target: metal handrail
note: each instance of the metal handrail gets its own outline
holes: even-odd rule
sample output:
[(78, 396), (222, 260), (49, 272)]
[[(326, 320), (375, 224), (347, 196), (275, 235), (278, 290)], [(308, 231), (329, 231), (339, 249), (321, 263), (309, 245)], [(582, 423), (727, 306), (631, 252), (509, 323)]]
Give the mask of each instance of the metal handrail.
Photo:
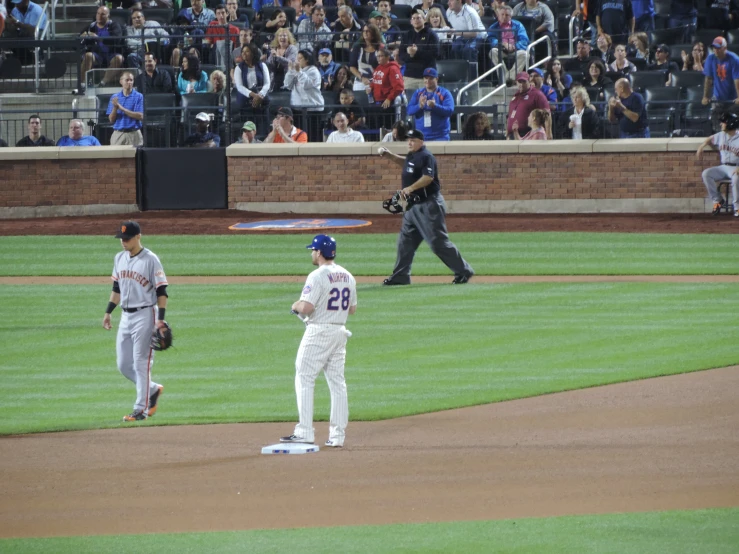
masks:
[[(40, 17), (34, 29), (34, 40), (44, 40), (47, 36), (50, 23), (48, 15), (46, 18)], [(34, 49), (34, 82), (35, 92), (39, 94), (40, 88), (40, 68), (39, 64), (40, 52), (40, 47), (37, 45)], [(46, 16), (49, 3), (47, 0), (42, 7), (42, 13)], [(45, 18), (45, 24), (41, 30), (41, 23)]]
[[(502, 68), (506, 67), (502, 61), (459, 90), (456, 99), (456, 104), (457, 106), (461, 105), (461, 97), (464, 92), (481, 81), (481, 80)], [(495, 94), (502, 89), (507, 90), (506, 84), (503, 83), (489, 93), (471, 105), (476, 106), (482, 102)], [(461, 128), (462, 113), (457, 113), (457, 130)]]
[[(531, 69), (547, 63), (552, 59), (552, 45), (550, 37), (548, 35), (544, 35), (538, 39), (528, 45), (526, 51), (526, 68), (527, 72)], [(547, 51), (548, 53), (546, 57), (536, 62), (532, 65), (530, 65), (530, 55), (532, 50), (537, 44), (542, 42), (546, 42), (547, 46)]]
[[(39, 40), (39, 30), (41, 26), (41, 22), (45, 19), (40, 17), (34, 29), (34, 39)], [(43, 4), (42, 9), (42, 11), (45, 15), (49, 3), (48, 1)], [(46, 19), (46, 24), (45, 29), (48, 25), (48, 16)]]
[(574, 56), (573, 44), (575, 39), (574, 30), (574, 26), (578, 19), (577, 17), (571, 17), (568, 27), (569, 27), (569, 55), (570, 57)]

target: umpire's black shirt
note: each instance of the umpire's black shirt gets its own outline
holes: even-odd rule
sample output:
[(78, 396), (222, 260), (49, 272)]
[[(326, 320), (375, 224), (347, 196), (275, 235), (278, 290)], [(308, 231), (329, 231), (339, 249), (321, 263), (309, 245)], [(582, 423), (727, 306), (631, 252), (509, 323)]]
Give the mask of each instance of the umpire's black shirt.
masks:
[(440, 183), (438, 175), (437, 163), (433, 155), (424, 146), (416, 152), (410, 152), (407, 154), (402, 176), (402, 187), (406, 188), (412, 185), (416, 182), (423, 176), (429, 176), (433, 178), (433, 182), (426, 186), (425, 188), (414, 191), (414, 194), (419, 195), (422, 201), (429, 197), (435, 196), (440, 190)]

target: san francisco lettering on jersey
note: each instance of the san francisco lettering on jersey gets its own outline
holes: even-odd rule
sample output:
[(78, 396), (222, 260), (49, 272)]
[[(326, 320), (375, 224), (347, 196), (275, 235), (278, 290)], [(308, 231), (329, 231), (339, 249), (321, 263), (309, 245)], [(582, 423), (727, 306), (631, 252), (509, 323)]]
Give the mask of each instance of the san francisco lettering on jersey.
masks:
[(129, 270), (121, 270), (119, 273), (119, 279), (130, 279), (140, 284), (145, 287), (150, 287), (151, 282), (142, 275), (137, 272)]

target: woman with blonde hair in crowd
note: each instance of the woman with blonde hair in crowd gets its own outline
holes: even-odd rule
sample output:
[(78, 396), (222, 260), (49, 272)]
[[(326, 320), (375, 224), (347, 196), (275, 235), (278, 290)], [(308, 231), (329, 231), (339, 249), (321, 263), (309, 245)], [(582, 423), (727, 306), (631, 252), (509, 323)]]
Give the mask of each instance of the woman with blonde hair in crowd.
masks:
[(516, 121), (513, 125), (512, 130), (516, 140), (548, 140), (552, 138), (551, 119), (551, 115), (547, 110), (539, 109), (535, 109), (529, 114), (528, 121), (528, 125), (531, 130), (522, 138), (518, 132), (518, 125)]
[(569, 94), (573, 105), (558, 118), (557, 133), (557, 138), (570, 139), (595, 139), (600, 138), (601, 121), (595, 108), (591, 103), (587, 90), (583, 87), (573, 87)]
[(647, 34), (643, 32), (638, 32), (629, 36), (628, 41), (629, 45), (633, 51), (633, 57), (639, 59), (643, 59), (648, 62), (650, 61), (649, 42)]
[(271, 73), (273, 82), (272, 90), (278, 90), (283, 88), (285, 77), (290, 64), (296, 62), (298, 53), (297, 42), (290, 30), (283, 28), (275, 32), (275, 36), (270, 45), (270, 51), (262, 56), (262, 61), (266, 63)]
[(426, 21), (430, 29), (438, 36), (440, 43), (446, 43), (450, 44), (452, 41), (452, 35), (453, 31), (449, 25), (442, 11), (437, 7), (432, 7), (426, 16)]

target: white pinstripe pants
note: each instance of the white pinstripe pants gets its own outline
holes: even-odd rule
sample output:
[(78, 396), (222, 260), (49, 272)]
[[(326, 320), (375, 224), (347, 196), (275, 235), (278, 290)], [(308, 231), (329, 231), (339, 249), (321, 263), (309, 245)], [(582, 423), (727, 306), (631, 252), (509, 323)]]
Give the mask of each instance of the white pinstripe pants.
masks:
[(299, 422), (295, 428), (294, 434), (309, 442), (314, 442), (313, 416), (314, 412), (314, 388), (316, 379), (322, 370), (324, 371), (329, 389), (331, 400), (329, 439), (343, 444), (349, 415), (347, 392), (344, 372), (347, 336), (343, 325), (323, 324), (309, 324), (306, 329), (297, 353), (295, 385), (299, 418)]

